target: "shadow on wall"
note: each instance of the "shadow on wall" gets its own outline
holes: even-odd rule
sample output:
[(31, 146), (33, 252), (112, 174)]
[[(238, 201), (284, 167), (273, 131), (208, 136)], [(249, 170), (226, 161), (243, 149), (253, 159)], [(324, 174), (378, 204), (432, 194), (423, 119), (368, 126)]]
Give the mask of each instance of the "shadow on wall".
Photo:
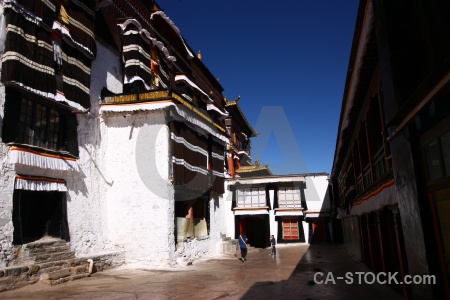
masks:
[(318, 217), (309, 219), (309, 244), (322, 243), (342, 243), (343, 239), (342, 226), (340, 220), (336, 219), (336, 215), (332, 209), (333, 207), (333, 200), (330, 185), (327, 189), (322, 204)]

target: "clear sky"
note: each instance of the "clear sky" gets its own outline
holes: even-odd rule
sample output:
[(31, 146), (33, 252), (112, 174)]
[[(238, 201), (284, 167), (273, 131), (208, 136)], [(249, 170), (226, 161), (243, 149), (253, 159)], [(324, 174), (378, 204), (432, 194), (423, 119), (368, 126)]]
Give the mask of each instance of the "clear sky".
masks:
[(344, 87), (359, 0), (324, 0), (320, 1), (292, 0), (271, 1), (265, 0), (156, 0), (160, 6), (179, 29), (190, 47), (196, 52), (201, 51), (204, 63), (214, 76), (218, 77), (228, 100), (233, 100), (240, 95), (240, 106), (250, 123), (260, 135), (252, 139), (252, 160), (260, 159), (261, 164), (269, 163), (270, 170), (276, 174), (293, 174), (313, 172), (331, 172)]

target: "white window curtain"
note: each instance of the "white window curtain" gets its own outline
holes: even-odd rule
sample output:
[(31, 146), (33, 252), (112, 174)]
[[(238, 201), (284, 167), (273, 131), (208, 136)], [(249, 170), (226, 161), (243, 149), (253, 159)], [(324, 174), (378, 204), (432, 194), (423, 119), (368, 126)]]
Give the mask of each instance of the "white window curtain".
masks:
[(9, 152), (9, 164), (20, 164), (24, 165), (37, 167), (45, 169), (57, 170), (66, 171), (79, 171), (78, 165), (76, 159), (74, 158), (56, 155), (54, 154), (41, 153), (30, 149), (26, 149), (13, 146)]
[(67, 189), (65, 181), (60, 179), (56, 179), (44, 177), (30, 176), (26, 176), (16, 175), (15, 183), (14, 188), (18, 190), (41, 191), (54, 191), (67, 192)]

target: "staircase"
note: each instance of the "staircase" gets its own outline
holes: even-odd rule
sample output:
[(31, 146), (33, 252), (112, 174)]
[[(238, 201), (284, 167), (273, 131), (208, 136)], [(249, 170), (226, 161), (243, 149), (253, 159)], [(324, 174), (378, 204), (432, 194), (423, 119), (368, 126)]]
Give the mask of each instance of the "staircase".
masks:
[(31, 283), (39, 281), (51, 285), (62, 283), (90, 276), (88, 271), (89, 267), (88, 260), (76, 258), (74, 252), (70, 250), (69, 244), (64, 240), (53, 238), (40, 239), (41, 240), (19, 246), (17, 250), (17, 254), (15, 259), (12, 263), (13, 266), (28, 266), (29, 281)]
[[(225, 234), (221, 234), (222, 244), (221, 253), (240, 257), (240, 250), (239, 243), (238, 239), (231, 239), (231, 237), (227, 237)], [(248, 244), (248, 253), (255, 251), (256, 249)]]

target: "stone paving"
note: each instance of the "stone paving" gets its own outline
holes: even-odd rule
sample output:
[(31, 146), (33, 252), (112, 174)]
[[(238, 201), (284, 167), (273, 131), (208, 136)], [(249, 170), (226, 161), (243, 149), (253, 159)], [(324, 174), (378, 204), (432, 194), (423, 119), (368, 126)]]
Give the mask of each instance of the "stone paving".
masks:
[(342, 280), (320, 284), (314, 283), (314, 274), (321, 271), (325, 276), (316, 278), (324, 281), (329, 271), (335, 276), (342, 276), (347, 272), (369, 272), (365, 265), (353, 263), (345, 253), (341, 245), (316, 245), (294, 244), (292, 245), (278, 245), (276, 257), (269, 256), (270, 249), (258, 249), (249, 254), (246, 262), (241, 262), (237, 257), (219, 256), (206, 260), (194, 262), (191, 266), (162, 269), (131, 269), (123, 267), (93, 274), (87, 278), (55, 286), (50, 286), (39, 283), (14, 290), (0, 293), (0, 299), (157, 299), (316, 299), (402, 299), (401, 295), (387, 285), (371, 284), (355, 284), (348, 285)]

